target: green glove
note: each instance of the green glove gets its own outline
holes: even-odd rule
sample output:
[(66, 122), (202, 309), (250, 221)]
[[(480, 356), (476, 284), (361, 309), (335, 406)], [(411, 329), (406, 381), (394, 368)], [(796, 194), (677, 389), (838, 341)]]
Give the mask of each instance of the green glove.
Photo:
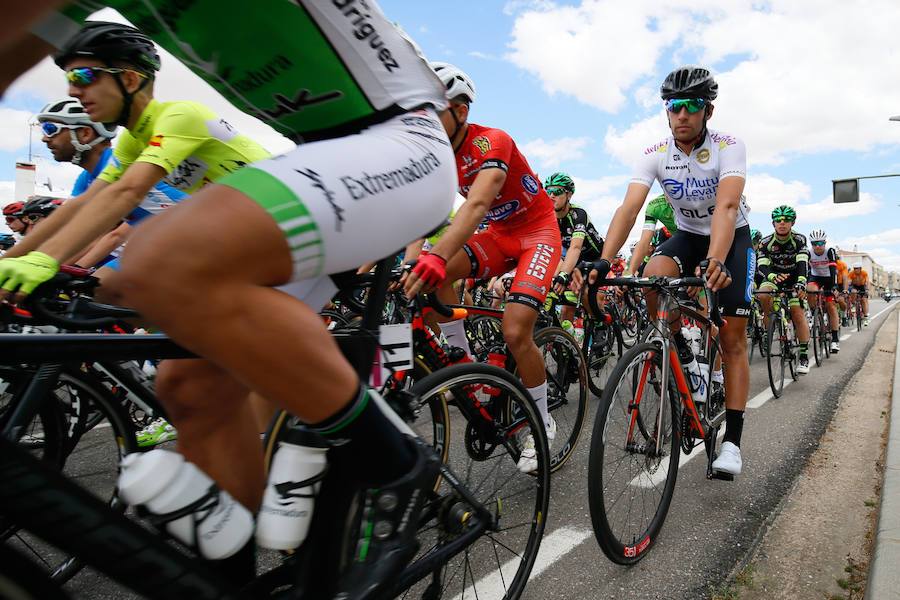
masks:
[(777, 277), (777, 273), (773, 272), (772, 272), (767, 276), (767, 280), (770, 282), (775, 282), (775, 281)]
[(59, 271), (59, 263), (50, 256), (41, 252), (33, 251), (22, 257), (12, 258), (0, 260), (0, 286), (4, 290), (11, 292), (19, 291), (25, 294), (29, 294), (39, 285), (51, 279)]

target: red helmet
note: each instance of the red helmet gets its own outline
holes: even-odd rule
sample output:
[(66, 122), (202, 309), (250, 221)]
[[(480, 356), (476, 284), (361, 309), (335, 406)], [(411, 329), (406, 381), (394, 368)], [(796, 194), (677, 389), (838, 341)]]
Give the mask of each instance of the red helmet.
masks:
[(21, 212), (24, 206), (24, 202), (20, 201), (15, 202), (11, 203), (4, 206), (3, 211), (4, 216), (18, 216)]

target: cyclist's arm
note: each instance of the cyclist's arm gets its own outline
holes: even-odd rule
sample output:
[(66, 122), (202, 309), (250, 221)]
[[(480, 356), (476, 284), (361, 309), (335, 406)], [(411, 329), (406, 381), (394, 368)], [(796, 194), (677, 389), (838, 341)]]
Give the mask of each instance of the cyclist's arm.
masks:
[[(17, 78), (35, 65), (42, 59), (54, 51), (55, 47), (29, 32), (15, 31), (16, 26), (8, 22), (14, 18), (32, 17), (26, 7), (33, 8), (32, 14), (43, 7), (34, 7), (34, 2), (16, 3), (15, 9), (7, 10), (4, 16), (6, 20), (3, 32), (0, 36), (0, 45), (3, 49), (0, 53), (0, 97), (4, 94)], [(46, 9), (48, 1), (42, 0), (37, 4), (43, 4)]]
[(809, 272), (809, 254), (807, 249), (803, 248), (797, 254), (795, 258), (795, 275), (796, 273), (798, 283), (804, 283), (807, 281)]
[(480, 171), (473, 183), (465, 202), (461, 205), (456, 215), (445, 232), (431, 250), (431, 254), (435, 254), (447, 260), (453, 257), (473, 235), (477, 227), (484, 219), (493, 201), (505, 183), (507, 175), (506, 171), (500, 168), (488, 168)]
[(829, 261), (829, 274), (831, 281), (832, 286), (837, 286), (837, 273), (836, 252), (832, 247), (827, 250)]
[(649, 186), (643, 183), (632, 182), (628, 187), (622, 204), (616, 211), (608, 230), (601, 258), (611, 261), (623, 246), (642, 209), (650, 190)]
[(406, 246), (403, 259), (401, 264), (408, 264), (410, 261), (418, 259), (421, 254), (425, 241), (424, 237), (419, 239), (415, 240)]
[(121, 223), (120, 225), (100, 238), (80, 256), (71, 258), (71, 263), (88, 268), (93, 267), (126, 241), (132, 230), (130, 226), (126, 223)]
[(584, 241), (584, 237), (573, 237), (572, 238), (564, 260), (560, 262), (556, 273), (563, 272), (567, 274), (571, 274), (578, 264), (583, 247)]
[(77, 253), (113, 227), (139, 205), (149, 190), (167, 174), (162, 167), (144, 162), (135, 162), (125, 172), (119, 180), (105, 187), (56, 235), (41, 246), (40, 250), (62, 263)]
[(21, 240), (3, 256), (6, 258), (11, 258), (23, 256), (37, 249), (54, 236), (79, 214), (83, 207), (104, 188), (109, 184), (96, 180), (84, 194), (70, 199), (65, 202), (50, 215), (36, 226), (34, 230)]
[(636, 274), (644, 260), (649, 253), (650, 244), (654, 234), (654, 230), (644, 229), (638, 242), (631, 260), (629, 267), (630, 274)]
[(734, 239), (735, 226), (746, 179), (738, 176), (732, 176), (720, 180), (718, 187), (715, 210), (712, 217), (709, 249), (706, 257), (716, 258), (723, 265), (732, 246)]

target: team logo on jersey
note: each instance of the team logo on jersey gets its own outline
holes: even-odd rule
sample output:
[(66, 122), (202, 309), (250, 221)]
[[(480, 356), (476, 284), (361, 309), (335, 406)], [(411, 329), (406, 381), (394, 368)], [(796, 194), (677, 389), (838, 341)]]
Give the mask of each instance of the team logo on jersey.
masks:
[(148, 143), (150, 146), (161, 147), (163, 142), (164, 136), (159, 134), (151, 137)]
[(489, 139), (484, 136), (476, 136), (472, 141), (473, 145), (480, 150), (482, 155), (486, 155), (491, 148), (491, 144)]
[(704, 164), (708, 162), (710, 158), (710, 153), (708, 149), (701, 149), (697, 154), (696, 158), (699, 163)]
[(519, 208), (520, 204), (519, 200), (512, 200), (489, 210), (485, 216), (485, 219), (491, 221), (497, 221), (502, 220), (508, 217), (512, 214)]
[(539, 185), (535, 178), (527, 174), (521, 177), (521, 181), (523, 186), (526, 191), (533, 195), (538, 193), (539, 189)]

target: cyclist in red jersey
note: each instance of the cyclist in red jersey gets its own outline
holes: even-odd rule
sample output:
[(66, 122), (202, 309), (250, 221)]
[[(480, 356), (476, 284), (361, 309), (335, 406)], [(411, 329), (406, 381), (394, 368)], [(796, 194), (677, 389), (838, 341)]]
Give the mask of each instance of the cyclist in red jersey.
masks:
[[(470, 104), (475, 98), (475, 90), (468, 76), (456, 67), (445, 63), (431, 64), (447, 87), (456, 128), (451, 137), (456, 159), (460, 192), (466, 199), (448, 229), (427, 255), (421, 257), (406, 282), (405, 289), (410, 296), (422, 290), (438, 288), (438, 295), (445, 303), (454, 301), (452, 282), (465, 277), (488, 278), (516, 269), (503, 318), (504, 338), (518, 366), (523, 382), (531, 393), (542, 413), (550, 441), (555, 437), (556, 425), (547, 409), (547, 386), (543, 358), (533, 340), (533, 331), (538, 313), (551, 286), (561, 254), (561, 239), (552, 202), (509, 135), (503, 131), (467, 122)], [(440, 324), (449, 344), (469, 350), (462, 320)], [(537, 466), (531, 435), (522, 438), (523, 450), (518, 467), (528, 473)], [(482, 219), (490, 223), (486, 230), (474, 233)]]

